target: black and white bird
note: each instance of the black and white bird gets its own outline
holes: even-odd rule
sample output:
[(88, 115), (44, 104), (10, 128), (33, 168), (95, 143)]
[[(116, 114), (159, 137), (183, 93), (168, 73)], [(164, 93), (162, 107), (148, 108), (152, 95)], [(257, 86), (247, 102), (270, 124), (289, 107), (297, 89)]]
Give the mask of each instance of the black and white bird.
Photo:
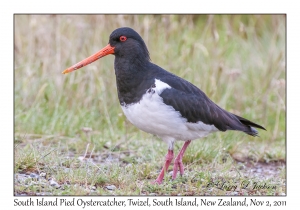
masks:
[(159, 184), (163, 181), (164, 174), (167, 170), (174, 157), (173, 150), (175, 141), (178, 140), (184, 141), (184, 145), (175, 159), (172, 178), (175, 179), (179, 168), (181, 176), (184, 172), (184, 167), (182, 162), (182, 158), (186, 149), (192, 140), (202, 138), (213, 132), (220, 131), (234, 130), (241, 131), (252, 136), (257, 136), (258, 132), (255, 128), (266, 129), (257, 124), (246, 119), (226, 111), (217, 105), (206, 96), (199, 88), (187, 81), (167, 71), (151, 62), (148, 50), (143, 40), (139, 34), (131, 28), (124, 27), (116, 29), (112, 32), (109, 38), (109, 44), (100, 51), (63, 71), (64, 74), (71, 72), (89, 64), (104, 56), (111, 54), (115, 55), (114, 65), (119, 102), (125, 115), (130, 122), (141, 130), (155, 135), (161, 138), (168, 146), (168, 152), (166, 156), (165, 164), (155, 182)]

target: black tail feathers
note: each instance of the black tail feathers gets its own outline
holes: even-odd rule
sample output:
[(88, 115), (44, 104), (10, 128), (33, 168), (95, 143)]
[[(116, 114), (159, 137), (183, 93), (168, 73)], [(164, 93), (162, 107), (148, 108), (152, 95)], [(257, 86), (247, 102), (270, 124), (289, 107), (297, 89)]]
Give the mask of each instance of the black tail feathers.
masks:
[(258, 128), (261, 129), (266, 130), (263, 126), (259, 125), (248, 120), (239, 116), (235, 115), (241, 123), (247, 126), (248, 128), (248, 129), (244, 131), (246, 133), (252, 136), (258, 136), (258, 131), (254, 128)]

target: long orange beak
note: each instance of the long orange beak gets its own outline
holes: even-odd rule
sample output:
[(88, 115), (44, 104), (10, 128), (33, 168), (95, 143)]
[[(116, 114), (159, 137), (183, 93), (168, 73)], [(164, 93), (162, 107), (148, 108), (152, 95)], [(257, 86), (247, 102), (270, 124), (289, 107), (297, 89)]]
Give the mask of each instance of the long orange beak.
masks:
[(83, 60), (72, 66), (66, 69), (61, 73), (66, 74), (79, 69), (101, 58), (109, 54), (114, 54), (114, 51), (115, 47), (112, 47), (109, 43), (108, 45), (96, 53)]

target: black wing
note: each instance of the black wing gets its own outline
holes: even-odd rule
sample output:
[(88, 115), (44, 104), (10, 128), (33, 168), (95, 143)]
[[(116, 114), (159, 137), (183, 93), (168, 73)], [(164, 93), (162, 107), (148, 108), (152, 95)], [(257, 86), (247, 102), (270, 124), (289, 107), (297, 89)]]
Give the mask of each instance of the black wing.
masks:
[(248, 120), (228, 112), (217, 105), (208, 98), (198, 87), (196, 92), (194, 89), (195, 85), (194, 87), (190, 87), (191, 90), (187, 92), (183, 91), (173, 88), (169, 89), (165, 89), (160, 95), (163, 99), (164, 103), (173, 107), (175, 110), (180, 112), (183, 117), (187, 119), (188, 122), (195, 123), (200, 121), (206, 124), (213, 125), (221, 131), (232, 130), (237, 130), (242, 131), (255, 137), (258, 133), (253, 127), (264, 129), (263, 127)]
[(265, 128), (259, 125), (241, 117), (228, 112), (217, 105), (206, 96), (206, 94), (193, 84), (153, 64), (151, 64), (157, 67), (152, 69), (156, 71), (157, 79), (158, 79), (172, 87), (171, 89), (165, 89), (160, 95), (163, 99), (164, 103), (173, 107), (175, 110), (180, 112), (183, 117), (187, 119), (188, 122), (196, 123), (196, 122), (200, 121), (206, 124), (213, 125), (221, 131), (232, 130), (237, 130), (242, 131), (248, 134), (256, 137), (258, 133), (255, 128), (267, 130)]

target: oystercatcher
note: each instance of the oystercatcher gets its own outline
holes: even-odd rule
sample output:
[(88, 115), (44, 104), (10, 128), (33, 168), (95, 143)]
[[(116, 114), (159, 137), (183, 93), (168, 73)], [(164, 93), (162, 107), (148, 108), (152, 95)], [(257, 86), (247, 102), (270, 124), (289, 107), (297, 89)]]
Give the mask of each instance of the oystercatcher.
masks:
[(199, 88), (187, 81), (167, 71), (151, 62), (148, 50), (142, 38), (137, 32), (130, 28), (126, 27), (116, 29), (112, 32), (109, 38), (109, 44), (97, 53), (68, 68), (61, 73), (65, 74), (71, 72), (89, 64), (107, 55), (111, 54), (115, 55), (114, 65), (118, 96), (121, 107), (128, 120), (134, 125), (144, 131), (156, 135), (168, 144), (168, 151), (164, 165), (155, 183), (162, 183), (165, 171), (167, 170), (174, 157), (173, 150), (175, 141), (180, 140), (184, 141), (184, 145), (175, 159), (172, 178), (175, 179), (179, 168), (181, 176), (184, 172), (184, 167), (182, 161), (183, 156), (186, 149), (192, 140), (202, 138), (213, 132), (220, 131), (234, 130), (241, 131), (252, 136), (257, 136), (259, 132), (254, 128), (265, 129), (265, 128), (257, 124), (246, 119), (226, 111), (217, 105), (206, 96)]

